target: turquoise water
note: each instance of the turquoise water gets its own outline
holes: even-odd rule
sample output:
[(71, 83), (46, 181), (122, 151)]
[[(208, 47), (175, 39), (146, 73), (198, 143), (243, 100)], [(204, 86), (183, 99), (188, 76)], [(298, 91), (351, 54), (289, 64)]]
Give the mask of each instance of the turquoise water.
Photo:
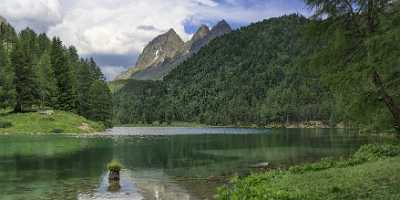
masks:
[[(39, 199), (150, 199), (197, 199), (212, 198), (216, 188), (224, 183), (228, 177), (236, 174), (245, 175), (254, 169), (253, 166), (259, 163), (268, 162), (273, 167), (285, 167), (295, 164), (316, 160), (328, 156), (345, 156), (355, 151), (362, 144), (368, 143), (385, 142), (380, 139), (358, 135), (345, 130), (325, 129), (321, 130), (313, 129), (247, 129), (225, 128), (115, 128), (101, 135), (86, 137), (52, 136), (0, 136), (0, 200)], [(113, 159), (119, 160), (124, 166), (121, 183), (121, 191), (116, 193), (107, 192), (108, 186), (106, 164)]]

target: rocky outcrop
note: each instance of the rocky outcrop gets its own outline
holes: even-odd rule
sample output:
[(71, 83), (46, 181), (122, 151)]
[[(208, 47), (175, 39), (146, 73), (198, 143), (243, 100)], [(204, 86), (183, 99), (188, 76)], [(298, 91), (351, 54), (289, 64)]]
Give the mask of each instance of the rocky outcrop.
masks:
[(5, 23), (7, 23), (7, 21), (4, 17), (0, 16), (0, 24)]
[(193, 36), (192, 39), (185, 43), (185, 53), (191, 53), (191, 49), (192, 49), (194, 44), (197, 43), (207, 37), (210, 33), (210, 28), (205, 25), (201, 25), (199, 29), (197, 31)]
[(152, 66), (156, 66), (167, 61), (172, 59), (182, 52), (185, 43), (183, 41), (172, 28), (168, 32), (161, 35), (152, 40), (144, 49), (139, 57), (135, 67), (130, 69), (126, 72), (117, 77), (116, 79), (128, 79), (132, 77), (132, 75), (139, 71), (142, 71)]
[(139, 58), (135, 67), (130, 69), (116, 78), (116, 80), (124, 79), (153, 80), (160, 80), (172, 70), (196, 53), (214, 39), (232, 31), (232, 30), (228, 23), (224, 20), (216, 24), (211, 30), (205, 25), (200, 26), (196, 33), (193, 35), (192, 39), (185, 43), (183, 42), (173, 29), (164, 34), (157, 37), (146, 46)]
[(193, 53), (197, 53), (201, 48), (205, 46), (211, 41), (216, 38), (228, 33), (232, 31), (232, 30), (228, 23), (224, 20), (220, 21), (222, 22), (217, 23), (206, 36), (199, 40), (193, 43), (193, 44), (190, 51)]

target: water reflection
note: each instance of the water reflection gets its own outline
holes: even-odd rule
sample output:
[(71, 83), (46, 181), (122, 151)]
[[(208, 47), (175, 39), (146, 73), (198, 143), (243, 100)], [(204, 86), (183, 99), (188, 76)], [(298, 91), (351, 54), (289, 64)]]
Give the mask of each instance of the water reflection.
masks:
[[(248, 173), (253, 165), (262, 162), (268, 162), (277, 167), (283, 167), (298, 163), (315, 160), (327, 156), (343, 156), (348, 155), (364, 143), (384, 142), (377, 138), (362, 136), (343, 130), (310, 130), (296, 129), (286, 130), (250, 129), (227, 129), (223, 128), (213, 129), (174, 129), (116, 128), (101, 136), (82, 138), (55, 136), (0, 136), (0, 200), (29, 199), (145, 199), (211, 199), (215, 191), (215, 187), (222, 183), (216, 180), (238, 173)], [(117, 193), (111, 193), (107, 191), (108, 184), (106, 164), (113, 159), (118, 159), (124, 166), (121, 183), (121, 190)]]

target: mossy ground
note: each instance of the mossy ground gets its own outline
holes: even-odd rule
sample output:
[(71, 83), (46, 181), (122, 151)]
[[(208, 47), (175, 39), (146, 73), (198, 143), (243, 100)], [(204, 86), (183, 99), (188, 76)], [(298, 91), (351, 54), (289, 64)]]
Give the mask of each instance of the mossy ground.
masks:
[(389, 150), (384, 148), (377, 151), (375, 147), (362, 147), (352, 158), (335, 162), (333, 161), (323, 161), (309, 165), (295, 167), (289, 170), (275, 170), (268, 172), (252, 175), (242, 179), (236, 178), (232, 179), (231, 184), (219, 189), (217, 199), (226, 200), (284, 200), (317, 200), (322, 199), (327, 200), (342, 199), (340, 200), (369, 199), (381, 199), (383, 200), (400, 199), (400, 146), (392, 146)]
[(20, 113), (10, 113), (4, 112), (0, 113), (0, 121), (5, 122), (10, 122), (13, 126), (6, 128), (0, 128), (0, 134), (37, 134), (60, 133), (89, 133), (103, 131), (105, 128), (103, 124), (91, 121), (85, 118), (75, 114), (67, 112), (60, 111), (56, 111), (50, 115), (42, 114), (38, 112)]

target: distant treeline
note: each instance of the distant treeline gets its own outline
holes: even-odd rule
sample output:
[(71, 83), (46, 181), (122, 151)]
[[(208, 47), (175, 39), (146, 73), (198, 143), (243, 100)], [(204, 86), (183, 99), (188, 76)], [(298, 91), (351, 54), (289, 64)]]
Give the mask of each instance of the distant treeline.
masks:
[(114, 108), (115, 120), (120, 123), (150, 123), (155, 122), (186, 121), (204, 123), (212, 125), (247, 125), (256, 124), (261, 126), (273, 123), (291, 123), (318, 120), (335, 127), (339, 123), (348, 126), (379, 130), (396, 128), (396, 116), (386, 99), (390, 96), (395, 108), (400, 100), (400, 6), (389, 4), (390, 8), (386, 8), (372, 16), (377, 17), (374, 31), (370, 31), (366, 23), (365, 13), (342, 14), (337, 13), (324, 19), (307, 19), (301, 16), (293, 15), (269, 19), (240, 29), (213, 41), (196, 55), (179, 66), (160, 82), (130, 80), (123, 88), (114, 94)]
[(81, 59), (73, 46), (66, 48), (58, 37), (51, 40), (44, 34), (37, 35), (35, 32), (28, 28), (17, 34), (11, 25), (3, 23), (0, 27), (0, 108), (4, 109), (8, 109), (12, 108), (14, 112), (28, 112), (40, 109), (57, 109), (77, 113), (89, 119), (102, 122), (107, 126), (111, 126), (112, 106), (111, 93), (99, 68), (93, 59)]

